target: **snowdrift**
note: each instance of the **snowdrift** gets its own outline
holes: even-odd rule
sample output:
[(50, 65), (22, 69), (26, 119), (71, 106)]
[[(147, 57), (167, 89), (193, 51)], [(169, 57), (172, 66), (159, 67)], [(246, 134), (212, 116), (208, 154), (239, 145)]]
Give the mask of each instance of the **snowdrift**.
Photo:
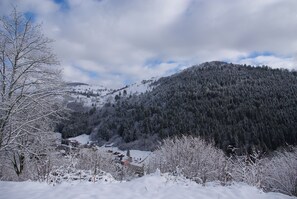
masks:
[(115, 199), (119, 198), (124, 199), (166, 199), (164, 198), (177, 199), (181, 198), (184, 199), (219, 199), (239, 199), (237, 198), (245, 199), (296, 199), (296, 197), (291, 197), (278, 193), (266, 193), (254, 187), (249, 186), (245, 184), (237, 183), (230, 186), (223, 186), (213, 183), (208, 184), (204, 186), (197, 184), (182, 177), (178, 177), (166, 174), (162, 175), (158, 173), (146, 176), (127, 182), (114, 182), (98, 181), (97, 183), (87, 182), (82, 182), (64, 183), (54, 186), (45, 183), (31, 182), (0, 182), (0, 198), (27, 199), (53, 199), (87, 199), (91, 198), (106, 199)]

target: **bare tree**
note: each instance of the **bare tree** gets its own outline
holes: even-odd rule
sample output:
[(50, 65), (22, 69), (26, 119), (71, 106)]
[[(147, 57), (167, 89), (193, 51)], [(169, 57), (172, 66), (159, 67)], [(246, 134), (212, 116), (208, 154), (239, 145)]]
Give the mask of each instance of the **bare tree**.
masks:
[(25, 159), (29, 154), (39, 155), (40, 151), (35, 148), (43, 140), (45, 135), (52, 131), (52, 120), (58, 116), (61, 109), (60, 104), (58, 99), (63, 92), (61, 89), (63, 84), (58, 66), (58, 62), (50, 47), (51, 40), (44, 36), (42, 33), (40, 25), (35, 25), (32, 20), (26, 18), (14, 8), (9, 16), (2, 17), (0, 20), (0, 153), (1, 157), (8, 157), (14, 168), (17, 175), (21, 174), (23, 170)]

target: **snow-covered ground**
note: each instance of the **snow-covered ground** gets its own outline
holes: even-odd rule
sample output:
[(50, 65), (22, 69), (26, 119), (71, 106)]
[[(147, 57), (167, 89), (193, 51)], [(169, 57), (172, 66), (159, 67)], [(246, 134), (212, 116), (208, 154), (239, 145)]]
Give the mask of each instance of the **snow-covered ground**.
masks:
[[(71, 95), (73, 99), (69, 101), (83, 102), (85, 107), (90, 107), (95, 105), (97, 107), (102, 107), (105, 103), (109, 102), (113, 103), (115, 101), (115, 97), (116, 95), (121, 96), (119, 95), (124, 96), (124, 91), (126, 92), (127, 96), (136, 94), (137, 95), (143, 93), (147, 91), (150, 91), (154, 88), (150, 85), (159, 79), (159, 77), (153, 77), (153, 78), (129, 85), (125, 87), (117, 89), (108, 89), (101, 86), (91, 85), (83, 85), (69, 86), (69, 91), (73, 92)], [(88, 96), (86, 95), (87, 93), (91, 93), (98, 96), (94, 96), (92, 95)]]
[(108, 89), (100, 85), (89, 85), (85, 84), (87, 85), (82, 85), (72, 86), (71, 89), (72, 87), (71, 91), (76, 91), (74, 92), (82, 93), (87, 92), (85, 93), (92, 92), (94, 94), (100, 95), (102, 96), (107, 94), (113, 91), (112, 89)]
[[(135, 150), (130, 150), (130, 157), (137, 159), (139, 159), (143, 160), (149, 157), (152, 153), (151, 151), (147, 151)], [(106, 151), (110, 150), (114, 152), (118, 152), (125, 155), (127, 154), (127, 151), (120, 150), (118, 147), (103, 147), (105, 146), (98, 148), (101, 150)]]
[[(135, 165), (140, 166), (147, 165), (149, 162), (151, 156), (152, 158), (153, 152), (149, 151), (131, 150), (130, 151), (130, 157), (132, 158), (132, 162), (129, 163)], [(127, 159), (127, 151), (123, 151), (119, 149), (116, 147), (106, 147), (102, 146), (104, 147), (99, 147), (98, 149), (106, 152), (111, 151), (113, 152), (111, 153), (118, 152), (124, 155), (124, 158), (122, 159)]]
[[(140, 166), (149, 162), (149, 158), (154, 154), (150, 151), (131, 150), (130, 151), (130, 156), (132, 159), (132, 164)], [(124, 151), (117, 148), (119, 147), (114, 147), (112, 146), (113, 144), (109, 145), (106, 145), (101, 147), (97, 147), (98, 149), (99, 150), (100, 150), (107, 153), (113, 153), (117, 152), (125, 156), (124, 160), (125, 159), (127, 158), (126, 153), (127, 155), (127, 151)], [(90, 138), (90, 136), (85, 134), (83, 134), (76, 137), (68, 138), (68, 140), (74, 140), (78, 142), (78, 143), (82, 145), (87, 144), (91, 141)]]
[(74, 140), (83, 145), (88, 143), (90, 140), (89, 135), (83, 134), (81, 135), (80, 135), (76, 137), (68, 138), (70, 140)]
[(265, 193), (257, 188), (242, 184), (234, 184), (230, 186), (222, 186), (212, 183), (205, 186), (200, 185), (180, 177), (175, 177), (164, 174), (163, 176), (157, 173), (127, 182), (106, 182), (102, 181), (95, 183), (87, 182), (64, 183), (54, 186), (45, 183), (31, 182), (0, 182), (0, 198), (3, 199), (80, 199), (150, 199), (193, 199), (243, 199), (296, 199), (296, 197), (291, 197), (278, 193)]
[[(150, 156), (153, 153), (150, 151), (146, 151), (134, 150), (130, 150), (130, 157), (131, 157), (136, 160), (140, 161), (147, 160)], [(67, 138), (70, 140), (74, 140), (78, 142), (80, 144), (85, 145), (83, 144), (88, 144), (90, 141), (90, 136), (85, 134), (83, 134), (76, 137)], [(118, 150), (118, 147), (109, 146), (111, 147), (101, 146), (103, 147), (98, 147), (99, 150), (106, 151), (118, 152), (124, 155), (128, 154), (127, 153), (127, 151), (123, 151), (119, 149)]]

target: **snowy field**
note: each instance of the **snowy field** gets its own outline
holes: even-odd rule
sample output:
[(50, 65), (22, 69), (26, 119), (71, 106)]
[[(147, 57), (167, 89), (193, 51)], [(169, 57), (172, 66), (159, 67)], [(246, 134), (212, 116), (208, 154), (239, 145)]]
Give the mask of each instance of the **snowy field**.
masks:
[[(145, 163), (145, 164), (149, 162), (149, 158), (151, 157), (153, 153), (150, 151), (133, 150), (130, 150), (130, 157), (132, 157), (133, 162), (140, 162)], [(99, 150), (106, 151), (106, 152), (110, 150), (113, 152), (118, 152), (124, 155), (128, 154), (127, 153), (127, 151), (124, 151), (117, 148), (119, 147), (99, 147)]]
[[(85, 107), (91, 107), (93, 103), (94, 105), (95, 103), (97, 107), (102, 107), (105, 103), (109, 102), (113, 103), (116, 95), (122, 95), (124, 91), (125, 90), (128, 96), (130, 95), (134, 95), (134, 94), (138, 95), (147, 91), (151, 91), (154, 87), (150, 85), (159, 79), (159, 77), (152, 77), (151, 79), (139, 82), (129, 85), (125, 87), (114, 90), (112, 89), (108, 89), (98, 85), (85, 85), (71, 86), (69, 87), (70, 91), (72, 91), (77, 92), (71, 94), (75, 101), (82, 102), (83, 102)], [(97, 96), (91, 96), (87, 97), (86, 94), (80, 94), (83, 93), (87, 93), (90, 92), (99, 96), (95, 97)]]
[(90, 140), (89, 135), (83, 134), (76, 137), (70, 138), (67, 139), (72, 140), (74, 140), (81, 144), (83, 144), (83, 145), (88, 143)]
[(146, 176), (127, 182), (108, 182), (102, 181), (97, 183), (87, 182), (64, 183), (56, 186), (49, 185), (45, 183), (31, 182), (0, 182), (0, 198), (3, 199), (119, 199), (117, 198), (126, 199), (198, 199), (278, 199), (296, 199), (296, 197), (291, 197), (278, 193), (265, 193), (258, 189), (244, 184), (234, 184), (230, 186), (222, 186), (213, 184), (209, 184), (205, 186), (200, 185), (185, 179), (156, 173), (156, 174)]
[[(130, 150), (130, 156), (132, 157), (133, 161), (147, 163), (149, 160), (150, 155), (151, 157), (152, 152), (148, 151), (132, 150)], [(70, 140), (74, 140), (83, 145), (88, 143), (91, 141), (89, 135), (83, 134), (76, 137), (68, 138)], [(102, 146), (104, 147), (98, 147), (98, 149), (106, 152), (110, 150), (113, 152), (118, 152), (124, 155), (126, 155), (127, 151), (123, 151), (119, 149), (116, 147), (111, 147), (113, 146), (108, 147)]]

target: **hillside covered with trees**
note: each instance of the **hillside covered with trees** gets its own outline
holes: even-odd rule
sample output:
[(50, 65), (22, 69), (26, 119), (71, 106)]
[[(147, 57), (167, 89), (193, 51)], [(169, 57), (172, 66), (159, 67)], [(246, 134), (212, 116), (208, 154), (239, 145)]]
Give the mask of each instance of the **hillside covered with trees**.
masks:
[(189, 134), (202, 137), (215, 143), (218, 147), (226, 150), (229, 145), (239, 148), (238, 152), (249, 152), (253, 147), (264, 151), (273, 150), (278, 147), (297, 143), (296, 129), (297, 117), (297, 73), (282, 69), (272, 69), (266, 66), (258, 67), (230, 64), (222, 62), (210, 62), (194, 66), (172, 76), (162, 78), (155, 82), (155, 88), (150, 92), (137, 96), (118, 99), (115, 104), (107, 104), (95, 113), (95, 117), (99, 125), (94, 128), (92, 135), (98, 139), (107, 141), (116, 135), (121, 136), (126, 144), (121, 147), (151, 149), (157, 146), (156, 140), (183, 134)]

